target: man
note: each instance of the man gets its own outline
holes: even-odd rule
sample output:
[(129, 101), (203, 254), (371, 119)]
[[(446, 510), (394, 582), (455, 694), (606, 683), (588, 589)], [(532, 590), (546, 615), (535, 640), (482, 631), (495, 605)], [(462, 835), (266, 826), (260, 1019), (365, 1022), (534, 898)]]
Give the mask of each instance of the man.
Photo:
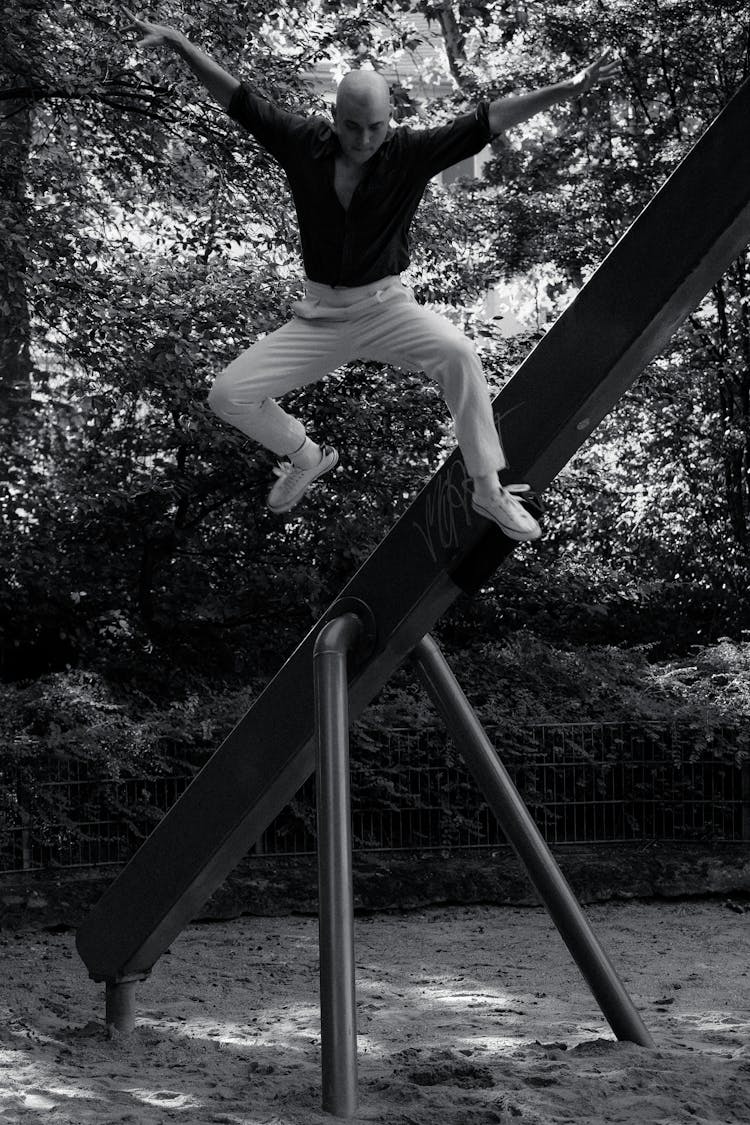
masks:
[(220, 416), (281, 458), (267, 502), (272, 512), (289, 512), (303, 497), (311, 485), (338, 464), (338, 452), (309, 438), (301, 422), (283, 410), (276, 399), (293, 389), (313, 382), (353, 359), (380, 361), (405, 370), (423, 371), (438, 383), (454, 422), (456, 438), (473, 485), (472, 506), (515, 541), (535, 540), (542, 534), (539, 525), (498, 477), (507, 466), (481, 365), (471, 342), (446, 319), (418, 305), (399, 277), (409, 263), (408, 229), (428, 182), (435, 174), (484, 148), (492, 137), (561, 101), (581, 95), (617, 70), (606, 54), (570, 80), (526, 94), (488, 101), (444, 126), (418, 130), (390, 127), (391, 105), (389, 86), (376, 71), (351, 70), (337, 89), (333, 126), (318, 116), (304, 117), (279, 109), (234, 78), (175, 29), (131, 17), (144, 36), (139, 46), (166, 45), (182, 58), (217, 102), (279, 161), (287, 176), (298, 215), (305, 274), (305, 297), (295, 304), (293, 320), (247, 349), (218, 376), (208, 398), (213, 410)]

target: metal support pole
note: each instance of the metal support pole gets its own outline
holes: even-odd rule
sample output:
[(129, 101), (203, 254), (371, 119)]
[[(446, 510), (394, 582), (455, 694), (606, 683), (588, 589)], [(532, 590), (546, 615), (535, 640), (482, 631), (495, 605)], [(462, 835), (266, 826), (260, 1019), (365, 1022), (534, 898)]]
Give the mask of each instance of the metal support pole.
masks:
[(329, 622), (318, 636), (314, 650), (314, 672), (317, 750), (317, 797), (319, 896), (320, 985), (323, 1110), (339, 1117), (350, 1117), (357, 1108), (357, 1055), (350, 790), (349, 775), (349, 711), (347, 669), (347, 656), (359, 640), (362, 632), (362, 620), (354, 613), (346, 613)]
[(617, 1038), (652, 1048), (654, 1043), (616, 972), (597, 940), (578, 902), (505, 768), (499, 760), (477, 717), (433, 638), (427, 635), (413, 650), (419, 676), (498, 820), (580, 969)]
[(116, 981), (107, 981), (105, 997), (105, 1019), (108, 1037), (113, 1038), (116, 1034), (123, 1035), (128, 1035), (133, 1032), (135, 1025), (135, 985), (146, 978), (142, 975), (124, 977)]

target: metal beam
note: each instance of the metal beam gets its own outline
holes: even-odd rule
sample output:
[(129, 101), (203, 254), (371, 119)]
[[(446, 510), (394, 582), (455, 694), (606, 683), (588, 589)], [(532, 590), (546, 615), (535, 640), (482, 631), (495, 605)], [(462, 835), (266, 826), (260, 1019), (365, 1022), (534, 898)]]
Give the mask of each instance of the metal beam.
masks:
[[(746, 139), (750, 114), (750, 84), (745, 83), (495, 399), (514, 479), (527, 479), (538, 492), (544, 489), (750, 240), (750, 147)], [(315, 769), (312, 655), (316, 638), (326, 621), (342, 613), (340, 598), (300, 645), (99, 902), (78, 933), (78, 949), (93, 978), (110, 981), (148, 971)], [(350, 713), (354, 720), (462, 591), (475, 591), (516, 547), (471, 510), (469, 482), (460, 455), (453, 453), (342, 592), (342, 600), (357, 599), (371, 607), (377, 636), (371, 654), (350, 666)]]
[(414, 658), (419, 677), (515, 852), (617, 1037), (647, 1047), (654, 1047), (653, 1041), (615, 969), (598, 941), (582, 909), (503, 764), (500, 760), (434, 639), (427, 635), (415, 648)]

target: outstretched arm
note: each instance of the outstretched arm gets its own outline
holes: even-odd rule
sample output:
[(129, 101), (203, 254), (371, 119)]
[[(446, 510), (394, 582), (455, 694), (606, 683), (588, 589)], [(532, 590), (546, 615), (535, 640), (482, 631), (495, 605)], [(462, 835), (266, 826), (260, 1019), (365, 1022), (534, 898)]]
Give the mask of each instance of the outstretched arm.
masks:
[(126, 14), (132, 19), (134, 26), (144, 35), (137, 45), (142, 47), (167, 46), (182, 58), (203, 85), (223, 109), (227, 109), (234, 94), (241, 83), (206, 54), (189, 42), (182, 33), (168, 26), (153, 23), (138, 18), (126, 10)]
[(491, 102), (489, 110), (489, 123), (493, 134), (500, 133), (526, 120), (560, 102), (578, 97), (588, 92), (596, 83), (612, 79), (619, 70), (619, 63), (611, 60), (610, 50), (606, 50), (600, 58), (570, 79), (529, 93), (500, 98)]

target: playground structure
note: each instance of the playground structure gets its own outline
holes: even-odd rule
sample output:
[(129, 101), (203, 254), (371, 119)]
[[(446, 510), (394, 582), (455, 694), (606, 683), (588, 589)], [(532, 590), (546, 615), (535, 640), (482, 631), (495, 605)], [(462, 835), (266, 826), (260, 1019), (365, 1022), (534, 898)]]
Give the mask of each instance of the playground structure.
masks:
[[(347, 757), (349, 719), (359, 714), (402, 663), (413, 656), (419, 673), (618, 1038), (651, 1045), (651, 1038), (433, 641), (427, 635), (460, 593), (475, 593), (517, 546), (471, 510), (470, 483), (457, 451), (444, 464), (302, 642), (101, 899), (78, 933), (77, 946), (92, 978), (106, 983), (108, 1025), (125, 1031), (133, 1025), (135, 987), (318, 765), (320, 832), (321, 995), (324, 1109), (344, 1117), (356, 1106), (356, 1036)], [(494, 401), (496, 418), (505, 425), (505, 446), (516, 477), (529, 481), (531, 505), (750, 240), (750, 147), (744, 142), (750, 117), (750, 83), (744, 83)]]

